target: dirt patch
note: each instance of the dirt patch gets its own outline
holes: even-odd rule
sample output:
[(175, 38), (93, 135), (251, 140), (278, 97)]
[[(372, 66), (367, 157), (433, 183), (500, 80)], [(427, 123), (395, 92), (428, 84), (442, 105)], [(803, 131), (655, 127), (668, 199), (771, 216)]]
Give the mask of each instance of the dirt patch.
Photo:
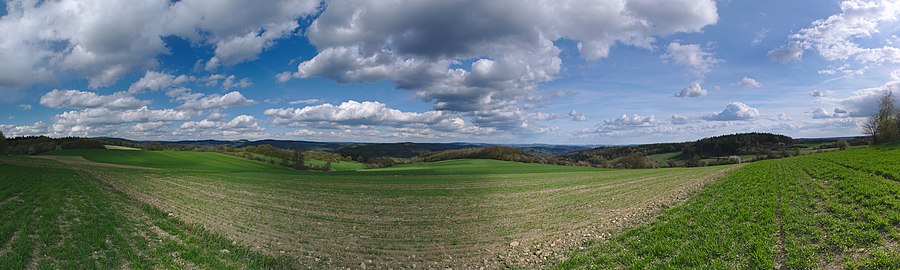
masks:
[(108, 167), (113, 168), (140, 169), (149, 170), (157, 170), (159, 169), (146, 167), (116, 164), (93, 162), (87, 160), (82, 157), (78, 156), (32, 156), (30, 157), (53, 160), (69, 165), (88, 166)]

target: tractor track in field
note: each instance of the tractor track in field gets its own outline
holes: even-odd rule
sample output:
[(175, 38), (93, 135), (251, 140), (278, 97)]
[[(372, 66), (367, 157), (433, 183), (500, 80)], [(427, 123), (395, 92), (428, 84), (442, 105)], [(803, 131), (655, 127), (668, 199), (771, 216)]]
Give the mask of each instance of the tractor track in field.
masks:
[(93, 166), (115, 168), (133, 169), (152, 170), (158, 170), (160, 169), (138, 166), (126, 165), (106, 163), (95, 162), (89, 161), (81, 157), (57, 156), (41, 155), (36, 156), (29, 156), (33, 158), (47, 159), (57, 161), (67, 165), (88, 166)]
[[(676, 204), (704, 186), (739, 167), (735, 166), (722, 169), (706, 176), (673, 184), (671, 189), (661, 192), (646, 189), (672, 177), (691, 177), (686, 173), (671, 175), (652, 175), (630, 179), (623, 182), (607, 181), (555, 188), (526, 190), (489, 196), (479, 201), (450, 200), (438, 203), (384, 198), (365, 193), (347, 197), (314, 190), (276, 190), (225, 182), (198, 181), (191, 178), (165, 175), (143, 177), (140, 185), (126, 184), (114, 173), (92, 172), (92, 176), (123, 192), (166, 211), (174, 216), (227, 236), (256, 250), (275, 255), (291, 255), (310, 267), (358, 267), (357, 261), (375, 269), (384, 268), (496, 268), (506, 266), (522, 266), (530, 268), (544, 268), (585, 243), (609, 238), (613, 232), (645, 222), (663, 208)], [(530, 185), (514, 182), (471, 185), (481, 188), (526, 187)], [(567, 213), (579, 213), (588, 219), (542, 224), (533, 221), (548, 220), (564, 221)], [(417, 228), (416, 222), (443, 221), (431, 227)], [(633, 201), (647, 191), (657, 195), (646, 200)], [(563, 181), (590, 181), (591, 176), (578, 176)], [(330, 183), (331, 187), (346, 188), (347, 184)], [(188, 197), (199, 204), (182, 204)], [(402, 185), (384, 185), (377, 188), (387, 189)], [(341, 207), (341, 205), (366, 205), (366, 207)], [(482, 210), (458, 212), (454, 209)], [(445, 216), (439, 209), (450, 210)], [(350, 185), (364, 187), (362, 182)], [(572, 197), (582, 198), (574, 201), (567, 201)], [(496, 233), (509, 229), (510, 233)], [(431, 185), (435, 190), (441, 186)], [(285, 226), (277, 224), (298, 224)]]

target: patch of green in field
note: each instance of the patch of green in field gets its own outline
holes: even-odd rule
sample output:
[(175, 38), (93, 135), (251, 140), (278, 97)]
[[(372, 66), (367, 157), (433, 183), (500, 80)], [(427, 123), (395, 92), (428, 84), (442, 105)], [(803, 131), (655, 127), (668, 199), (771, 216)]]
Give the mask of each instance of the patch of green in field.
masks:
[[(331, 167), (332, 171), (353, 171), (358, 170), (365, 169), (366, 165), (362, 163), (354, 161), (342, 161), (338, 162), (332, 162)], [(242, 152), (250, 155), (251, 157), (260, 159), (262, 162), (279, 165), (283, 163), (284, 161), (281, 157), (274, 157), (266, 155), (256, 153), (248, 152)], [(325, 161), (313, 159), (305, 159), (305, 164), (308, 166), (313, 166), (322, 167), (327, 163)]]
[[(560, 257), (572, 246), (653, 214), (653, 209), (679, 201), (702, 185), (713, 181), (734, 167), (729, 166), (638, 170), (616, 170), (519, 163), (493, 160), (458, 160), (406, 165), (383, 169), (324, 173), (273, 169), (267, 164), (224, 155), (196, 152), (106, 151), (63, 151), (55, 153), (84, 157), (90, 161), (162, 168), (158, 170), (139, 170), (97, 167), (83, 167), (112, 189), (172, 214), (177, 218), (249, 246), (258, 247), (263, 254), (288, 256), (307, 269), (359, 268), (362, 262), (371, 268), (462, 268), (541, 267), (554, 258), (535, 254), (536, 247)], [(174, 160), (180, 161), (178, 166), (161, 166)], [(195, 252), (209, 252), (201, 248)]]
[(402, 164), (391, 167), (366, 170), (362, 172), (369, 174), (392, 174), (415, 175), (478, 175), (501, 174), (520, 174), (566, 172), (603, 171), (605, 169), (598, 169), (587, 167), (579, 167), (524, 163), (486, 159), (458, 159), (437, 162)]
[(611, 240), (600, 242), (589, 251), (579, 253), (558, 266), (563, 269), (578, 268), (603, 269), (631, 268), (712, 269), (740, 268), (745, 269), (791, 269), (832, 268), (897, 269), (900, 265), (900, 251), (896, 248), (900, 240), (900, 191), (900, 148), (891, 146), (833, 152), (796, 158), (764, 161), (748, 165), (713, 184), (683, 205), (662, 213), (655, 222), (634, 228)]
[(105, 149), (112, 150), (143, 150), (141, 149), (135, 148), (122, 146), (112, 145), (104, 145)]
[[(352, 171), (365, 169), (366, 165), (362, 163), (354, 161), (341, 161), (339, 162), (332, 162), (331, 167), (332, 171)], [(305, 164), (308, 166), (319, 166), (317, 167), (325, 166), (326, 162), (321, 160), (309, 159), (305, 159)]]
[(118, 150), (79, 149), (77, 150), (65, 150), (49, 153), (50, 155), (65, 156), (80, 156), (90, 161), (95, 162), (136, 166), (174, 170), (207, 171), (227, 172), (232, 171), (251, 171), (270, 170), (281, 171), (290, 170), (284, 167), (263, 162), (253, 161), (218, 153), (206, 152), (162, 151), (140, 151)]
[(262, 255), (221, 236), (215, 235), (197, 225), (190, 225), (167, 213), (129, 197), (92, 176), (92, 172), (69, 169), (49, 160), (3, 157), (0, 161), (0, 222), (0, 269), (181, 269), (185, 268), (230, 269), (292, 268), (293, 264), (290, 260)]
[(656, 154), (648, 156), (649, 159), (660, 164), (665, 164), (669, 161), (674, 159), (682, 153), (680, 152), (672, 152), (668, 153)]

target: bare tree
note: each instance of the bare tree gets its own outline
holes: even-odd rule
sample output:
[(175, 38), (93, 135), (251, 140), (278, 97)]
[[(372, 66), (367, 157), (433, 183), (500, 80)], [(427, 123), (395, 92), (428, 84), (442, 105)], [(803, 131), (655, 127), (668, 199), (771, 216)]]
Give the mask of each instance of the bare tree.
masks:
[(897, 140), (900, 136), (900, 130), (898, 130), (897, 115), (898, 110), (896, 106), (896, 101), (891, 90), (887, 90), (879, 101), (879, 110), (877, 116), (877, 141), (882, 143)]
[(871, 141), (873, 145), (878, 143), (877, 137), (878, 133), (878, 116), (873, 114), (867, 117), (863, 123), (862, 128), (863, 133), (871, 137)]

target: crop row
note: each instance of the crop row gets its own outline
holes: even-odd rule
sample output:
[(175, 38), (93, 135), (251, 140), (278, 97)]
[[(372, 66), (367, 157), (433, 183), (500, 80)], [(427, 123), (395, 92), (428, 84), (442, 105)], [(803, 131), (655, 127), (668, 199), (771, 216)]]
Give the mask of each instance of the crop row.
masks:
[(560, 264), (559, 268), (700, 268), (704, 269), (751, 268), (862, 268), (895, 269), (900, 267), (900, 251), (896, 248), (900, 240), (900, 183), (881, 176), (888, 172), (900, 172), (900, 163), (895, 162), (900, 151), (875, 148), (840, 152), (789, 159), (766, 161), (750, 164), (713, 184), (683, 205), (665, 212), (652, 223), (634, 228), (611, 240), (595, 243), (589, 251), (577, 254)]

